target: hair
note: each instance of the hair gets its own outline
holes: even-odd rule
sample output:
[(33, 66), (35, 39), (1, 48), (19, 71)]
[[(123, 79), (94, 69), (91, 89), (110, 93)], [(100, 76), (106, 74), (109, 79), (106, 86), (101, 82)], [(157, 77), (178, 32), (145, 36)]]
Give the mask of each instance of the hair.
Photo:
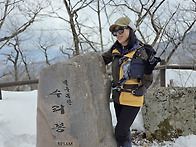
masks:
[(133, 47), (137, 40), (136, 36), (132, 28), (128, 27), (130, 31), (128, 39), (128, 45), (127, 45), (130, 50), (132, 47)]
[[(127, 39), (128, 41), (128, 46), (127, 44), (128, 49), (131, 49), (133, 47), (137, 40), (136, 36), (132, 28), (128, 26), (129, 31), (130, 29), (129, 35)], [(122, 46), (118, 41), (118, 40), (113, 44), (112, 49), (117, 48), (122, 48)]]

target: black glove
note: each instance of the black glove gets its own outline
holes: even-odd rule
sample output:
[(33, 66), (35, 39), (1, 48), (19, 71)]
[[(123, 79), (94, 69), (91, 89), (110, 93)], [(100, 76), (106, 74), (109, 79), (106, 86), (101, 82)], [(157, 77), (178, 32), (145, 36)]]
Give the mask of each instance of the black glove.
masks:
[(151, 56), (149, 56), (147, 60), (144, 60), (144, 74), (148, 75), (151, 74), (154, 69), (154, 68), (157, 64), (157, 63), (161, 61), (160, 57), (155, 57), (152, 53)]

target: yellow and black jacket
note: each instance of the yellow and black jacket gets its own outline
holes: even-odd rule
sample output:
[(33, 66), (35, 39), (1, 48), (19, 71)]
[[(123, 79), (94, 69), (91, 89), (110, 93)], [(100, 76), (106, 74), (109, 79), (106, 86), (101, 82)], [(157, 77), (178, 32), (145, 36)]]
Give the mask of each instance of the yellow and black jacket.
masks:
[[(123, 61), (123, 62), (120, 66), (119, 63), (119, 59), (123, 57), (127, 57), (131, 59), (133, 58), (133, 56), (138, 49), (142, 49), (141, 50), (139, 57), (140, 58), (142, 58), (142, 60), (147, 60), (148, 57), (146, 52), (141, 43), (139, 47), (132, 51), (128, 51), (126, 54), (122, 54), (123, 51), (126, 50), (126, 47), (116, 48), (112, 48), (106, 52), (102, 54), (102, 56), (104, 60), (106, 65), (112, 62), (112, 73), (113, 83), (113, 87), (115, 87), (117, 86), (119, 81), (123, 76), (124, 72), (123, 71), (122, 66), (128, 62), (127, 60)], [(112, 92), (112, 97), (115, 102), (124, 105), (133, 106), (137, 107), (141, 107), (143, 104), (144, 96), (136, 96), (129, 92), (125, 92), (121, 91), (121, 92), (114, 90)], [(147, 74), (143, 74), (143, 77), (140, 79), (134, 78), (130, 78), (130, 80), (127, 80), (124, 85), (121, 86), (121, 89), (130, 90), (134, 89), (142, 85), (146, 86), (148, 88), (149, 86), (152, 82), (153, 78), (152, 74), (146, 75)]]

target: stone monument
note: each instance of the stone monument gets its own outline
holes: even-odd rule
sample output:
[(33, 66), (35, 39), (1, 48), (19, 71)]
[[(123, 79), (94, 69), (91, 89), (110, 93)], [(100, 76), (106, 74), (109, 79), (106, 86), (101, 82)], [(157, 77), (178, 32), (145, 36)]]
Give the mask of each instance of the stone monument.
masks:
[(36, 146), (39, 147), (100, 147), (116, 147), (116, 142), (113, 133), (113, 128), (109, 106), (110, 88), (111, 84), (110, 79), (106, 73), (104, 61), (98, 53), (91, 53), (83, 54), (45, 68), (41, 71), (39, 81), (37, 115), (37, 141)]

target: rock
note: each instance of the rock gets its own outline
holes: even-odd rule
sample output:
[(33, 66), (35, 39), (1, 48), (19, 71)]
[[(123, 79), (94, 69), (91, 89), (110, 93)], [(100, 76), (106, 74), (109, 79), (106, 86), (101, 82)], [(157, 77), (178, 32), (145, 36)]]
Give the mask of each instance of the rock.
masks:
[(98, 53), (88, 53), (86, 54), (80, 55), (66, 61), (52, 65), (42, 70), (40, 74), (38, 93), (37, 123), (37, 147), (57, 147), (61, 146), (82, 147), (116, 147), (116, 142), (113, 133), (112, 120), (109, 108), (110, 87), (111, 85), (110, 79), (106, 73), (104, 61)]
[(174, 87), (169, 88), (161, 87), (162, 88), (158, 88), (149, 90), (145, 96), (145, 100), (144, 105), (142, 109), (143, 117), (144, 121), (144, 125), (146, 136), (148, 140), (152, 140), (156, 139), (160, 141), (172, 140), (170, 139), (173, 138), (183, 135), (184, 136), (191, 134), (196, 134), (196, 88), (190, 87), (186, 88)]

